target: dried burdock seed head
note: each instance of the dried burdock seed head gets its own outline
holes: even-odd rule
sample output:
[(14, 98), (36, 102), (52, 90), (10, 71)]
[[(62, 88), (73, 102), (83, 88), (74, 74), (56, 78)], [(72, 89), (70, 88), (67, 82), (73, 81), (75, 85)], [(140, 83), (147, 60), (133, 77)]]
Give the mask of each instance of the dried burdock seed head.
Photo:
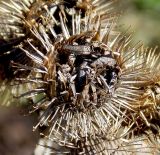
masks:
[(133, 129), (134, 135), (138, 135), (139, 136), (145, 133), (146, 131), (151, 130), (155, 135), (159, 136), (159, 125), (160, 127), (159, 121), (160, 117), (159, 108), (160, 101), (159, 103), (159, 84), (152, 84), (152, 86), (145, 87), (145, 89), (143, 88), (141, 89), (144, 89), (144, 94), (142, 94), (142, 95), (138, 102), (139, 106), (139, 108), (136, 113), (132, 113), (128, 114), (128, 117), (130, 117), (132, 123), (134, 120), (135, 124), (133, 125)]
[[(84, 0), (70, 1), (37, 1), (31, 2), (26, 0), (21, 2), (11, 0), (9, 4), (2, 2), (7, 8), (2, 6), (5, 11), (9, 24), (4, 27), (6, 34), (9, 32), (5, 39), (17, 38), (23, 34), (27, 39), (23, 40), (20, 45), (13, 47), (19, 50), (30, 59), (31, 63), (11, 61), (12, 66), (15, 70), (14, 74), (17, 78), (14, 80), (14, 84), (18, 86), (21, 93), (17, 95), (17, 98), (29, 98), (34, 103), (32, 112), (36, 111), (40, 111), (40, 116), (39, 121), (34, 128), (35, 131), (38, 127), (47, 127), (42, 132), (43, 135), (64, 148), (72, 154), (112, 154), (121, 152), (135, 152), (135, 149), (129, 150), (128, 146), (133, 143), (129, 141), (137, 137), (139, 132), (143, 138), (144, 134), (149, 131), (153, 134), (158, 130), (158, 125), (153, 125), (153, 121), (157, 120), (159, 112), (158, 106), (159, 104), (159, 88), (160, 74), (159, 55), (153, 51), (143, 49), (143, 44), (139, 42), (131, 46), (131, 35), (121, 34), (114, 31), (116, 17), (112, 13), (108, 13), (108, 6), (114, 2), (106, 3), (105, 0), (99, 1), (95, 0), (91, 1)], [(14, 16), (13, 24), (20, 21), (16, 36), (11, 36), (15, 29), (8, 29), (8, 26), (13, 22), (9, 20), (11, 15)], [(144, 129), (143, 133), (141, 132), (143, 127), (149, 127)], [(155, 144), (154, 148), (158, 149)]]
[[(116, 83), (118, 77), (119, 69), (113, 54), (109, 51), (107, 46), (102, 48), (99, 42), (91, 41), (94, 36), (94, 32), (90, 32), (87, 34), (81, 35), (76, 35), (65, 40), (57, 43), (55, 43), (55, 47), (50, 44), (50, 50), (45, 57), (41, 52), (41, 57), (35, 57), (32, 52), (26, 51), (23, 47), (22, 49), (34, 62), (36, 64), (35, 69), (31, 74), (31, 78), (25, 79), (30, 81), (32, 76), (36, 76), (37, 73), (42, 73), (41, 79), (42, 83), (41, 83), (39, 88), (33, 89), (25, 94), (21, 94), (23, 96), (28, 94), (29, 96), (35, 94), (44, 93), (48, 96), (48, 101), (38, 103), (37, 108), (39, 108), (42, 106), (46, 107), (47, 115), (42, 114), (42, 118), (38, 124), (48, 123), (51, 125), (49, 137), (52, 137), (52, 133), (57, 130), (57, 136), (59, 137), (62, 132), (66, 138), (71, 142), (73, 138), (77, 141), (81, 137), (88, 137), (89, 135), (93, 135), (98, 134), (97, 130), (103, 132), (103, 128), (107, 126), (107, 120), (114, 116), (110, 113), (108, 118), (105, 118), (105, 113), (110, 110), (105, 109), (107, 106), (107, 100), (110, 100), (110, 96), (114, 93), (114, 86)], [(96, 110), (105, 105), (103, 104), (106, 103), (106, 107), (104, 107), (104, 111), (101, 112), (104, 118), (102, 124), (98, 120), (100, 116), (99, 112), (96, 113)], [(89, 38), (88, 34), (90, 33), (91, 40), (86, 41), (86, 38)], [(43, 122), (43, 118), (47, 117), (47, 120)], [(75, 44), (76, 43), (81, 45), (73, 45), (73, 39)], [(95, 125), (91, 122), (95, 119)], [(77, 124), (79, 127), (79, 131), (77, 131)], [(38, 54), (38, 49), (34, 48)], [(79, 51), (80, 48), (84, 50)], [(71, 57), (73, 61), (71, 63)], [(69, 126), (71, 122), (72, 126)], [(98, 47), (95, 45), (98, 44)], [(61, 116), (59, 115), (61, 112)], [(88, 125), (86, 124), (88, 121)]]
[[(93, 26), (94, 17), (88, 21), (86, 15), (86, 23), (85, 27), (81, 27), (81, 21), (78, 25), (76, 24), (77, 20), (73, 18), (72, 30), (74, 30), (71, 34), (66, 23), (61, 17), (61, 29), (60, 34), (53, 33), (54, 40), (48, 36), (45, 30), (45, 27), (40, 24), (38, 30), (34, 27), (31, 31), (41, 43), (37, 48), (32, 40), (27, 40), (28, 44), (31, 48), (24, 47), (20, 47), (33, 62), (34, 66), (25, 66), (19, 65), (21, 70), (32, 70), (29, 76), (19, 81), (28, 81), (29, 85), (29, 90), (25, 93), (20, 95), (19, 97), (30, 97), (34, 100), (37, 101), (34, 106), (34, 110), (41, 109), (42, 111), (40, 119), (38, 123), (34, 128), (35, 129), (39, 126), (49, 126), (45, 132), (46, 136), (56, 142), (67, 147), (75, 147), (78, 142), (82, 142), (84, 138), (86, 143), (91, 137), (99, 137), (106, 134), (106, 132), (116, 124), (118, 119), (119, 121), (130, 129), (136, 120), (129, 116), (135, 116), (139, 111), (141, 104), (139, 101), (144, 93), (144, 88), (150, 85), (154, 82), (159, 79), (159, 68), (156, 61), (151, 66), (146, 59), (148, 55), (142, 48), (142, 44), (138, 43), (129, 48), (130, 36), (117, 35), (114, 39), (110, 28), (101, 26), (101, 19), (97, 20), (96, 26)], [(155, 55), (153, 55), (147, 59), (154, 60)], [(156, 74), (154, 74), (152, 66), (156, 67)], [(36, 99), (42, 96), (39, 101)], [(110, 136), (113, 137), (113, 132)]]
[[(159, 61), (160, 55), (158, 54), (156, 54), (156, 48), (154, 49), (145, 49), (143, 46), (137, 53), (137, 56), (135, 57), (140, 57), (139, 53), (140, 54), (142, 51), (143, 55), (141, 62), (140, 60), (143, 69), (146, 68), (147, 70), (143, 70), (143, 77), (144, 77), (148, 78), (148, 82), (146, 84), (144, 83), (141, 85), (139, 85), (139, 90), (141, 90), (141, 95), (140, 95), (138, 100), (134, 102), (138, 105), (135, 112), (130, 112), (126, 115), (131, 119), (131, 123), (134, 122), (135, 122), (133, 129), (135, 132), (134, 134), (137, 135), (143, 134), (146, 130), (151, 129), (155, 134), (156, 132), (155, 130), (159, 131), (158, 130), (153, 127), (156, 123), (157, 128), (159, 125), (158, 121), (159, 119), (159, 87), (160, 75), (159, 68), (160, 70)], [(147, 75), (146, 72), (147, 71)]]

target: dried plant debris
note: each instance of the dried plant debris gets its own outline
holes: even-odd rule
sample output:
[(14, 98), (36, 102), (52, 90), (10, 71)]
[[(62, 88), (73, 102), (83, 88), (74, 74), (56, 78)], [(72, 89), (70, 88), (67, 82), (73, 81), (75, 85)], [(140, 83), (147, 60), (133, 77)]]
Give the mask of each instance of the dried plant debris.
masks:
[[(34, 126), (33, 130), (39, 129), (44, 138), (40, 144), (46, 147), (43, 154), (47, 154), (48, 151), (53, 154), (84, 154), (88, 155), (97, 154), (131, 154), (139, 152), (144, 153), (156, 153), (159, 149), (159, 125), (160, 81), (160, 53), (156, 54), (156, 49), (146, 49), (141, 42), (134, 44), (132, 42), (132, 35), (124, 34), (116, 31), (118, 14), (114, 12), (113, 6), (114, 1), (96, 0), (50, 1), (38, 0), (32, 1), (26, 0), (22, 1), (10, 0), (9, 3), (2, 1), (0, 7), (2, 8), (0, 18), (2, 30), (0, 31), (2, 42), (0, 59), (5, 60), (2, 64), (4, 75), (2, 79), (1, 93), (3, 94), (7, 84), (12, 85), (11, 94), (16, 98), (17, 102), (28, 101), (32, 102), (33, 107), (29, 112), (39, 112), (39, 122)], [(4, 66), (5, 62), (12, 67), (9, 74), (14, 76), (6, 76), (6, 70)], [(11, 102), (3, 101), (3, 104), (11, 104)], [(5, 16), (6, 20), (2, 20)], [(12, 77), (10, 81), (8, 77)], [(143, 151), (140, 150), (144, 147)], [(153, 138), (154, 136), (158, 139)]]

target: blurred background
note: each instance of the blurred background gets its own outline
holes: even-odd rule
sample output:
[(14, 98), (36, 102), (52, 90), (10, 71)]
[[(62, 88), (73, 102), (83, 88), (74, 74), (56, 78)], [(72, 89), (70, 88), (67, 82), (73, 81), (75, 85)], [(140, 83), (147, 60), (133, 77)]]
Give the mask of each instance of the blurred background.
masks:
[(8, 108), (2, 107), (0, 107), (0, 155), (33, 155), (34, 147), (35, 149), (37, 142), (38, 144), (38, 133), (37, 131), (35, 132), (32, 131), (33, 127), (33, 125), (35, 125), (37, 121), (35, 116), (22, 116), (25, 114), (22, 114), (22, 109), (13, 107)]
[(131, 29), (135, 32), (134, 36), (134, 40), (138, 41), (141, 40), (143, 41), (146, 46), (155, 47), (153, 46), (160, 45), (160, 0), (118, 0), (121, 4), (121, 6), (120, 6), (123, 10), (123, 14), (121, 18), (120, 19), (121, 24), (124, 24), (123, 29), (127, 28), (127, 27), (131, 26)]
[[(20, 113), (21, 109), (13, 107), (8, 108), (4, 108), (0, 107), (0, 155), (32, 155), (35, 146), (38, 141), (38, 135), (36, 132), (32, 132), (32, 128), (36, 123), (36, 119), (38, 119), (34, 116), (25, 116), (23, 117)], [(142, 40), (146, 46), (154, 47), (154, 46), (158, 45), (160, 46), (160, 0), (118, 0), (123, 11), (123, 14), (120, 20), (121, 25), (123, 25), (122, 28), (124, 30), (131, 26), (131, 30), (135, 32), (134, 36), (134, 40), (138, 41)], [(160, 52), (160, 47), (159, 49)]]

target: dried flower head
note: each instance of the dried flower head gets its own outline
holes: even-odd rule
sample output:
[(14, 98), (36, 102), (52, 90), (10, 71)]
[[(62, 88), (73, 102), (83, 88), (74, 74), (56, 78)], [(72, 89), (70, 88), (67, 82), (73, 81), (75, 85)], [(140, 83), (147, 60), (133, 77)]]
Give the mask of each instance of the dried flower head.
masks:
[[(40, 120), (34, 128), (35, 131), (38, 127), (45, 127), (42, 129), (42, 135), (65, 149), (61, 153), (75, 154), (106, 154), (131, 153), (139, 151), (140, 147), (135, 147), (138, 140), (137, 136), (144, 137), (144, 133), (150, 132), (154, 136), (156, 130), (159, 134), (159, 123), (154, 124), (159, 118), (159, 92), (160, 70), (159, 59), (160, 55), (151, 50), (145, 50), (142, 43), (139, 42), (134, 45), (131, 44), (131, 35), (122, 34), (114, 31), (116, 25), (115, 20), (115, 15), (108, 13), (108, 8), (113, 2), (106, 3), (105, 0), (100, 1), (96, 0), (58, 1), (44, 1), (42, 0), (31, 3), (27, 1), (22, 2), (10, 1), (13, 5), (5, 3), (4, 4), (10, 7), (6, 10), (17, 17), (18, 13), (23, 14), (19, 17), (23, 26), (19, 29), (16, 38), (22, 33), (26, 38), (19, 44), (15, 48), (25, 55), (30, 61), (24, 62), (12, 60), (11, 62), (14, 72), (15, 79), (12, 84), (18, 85), (18, 89), (20, 93), (16, 98), (26, 98), (32, 100), (33, 104), (33, 108), (30, 112), (38, 111), (40, 114)], [(146, 143), (148, 148), (153, 147), (152, 151), (158, 151), (157, 145)], [(54, 153), (60, 153), (57, 149)], [(136, 149), (130, 148), (131, 145)], [(12, 29), (8, 32), (14, 32)], [(17, 23), (15, 19), (13, 23)], [(140, 141), (143, 141), (141, 137)]]

